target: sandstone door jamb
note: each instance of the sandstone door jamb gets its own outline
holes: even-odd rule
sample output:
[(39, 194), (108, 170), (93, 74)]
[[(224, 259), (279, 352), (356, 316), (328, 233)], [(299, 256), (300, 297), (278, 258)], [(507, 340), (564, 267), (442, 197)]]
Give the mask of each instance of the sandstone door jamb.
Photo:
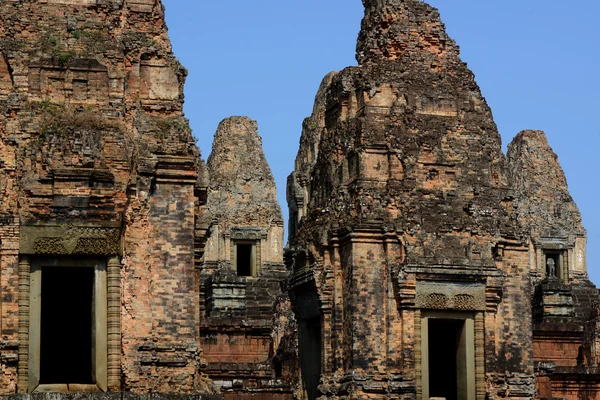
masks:
[(121, 302), (120, 279), (120, 269), (121, 265), (118, 255), (108, 259), (107, 274), (107, 339), (108, 343), (107, 368), (107, 376), (108, 390), (117, 392), (121, 390), (121, 370), (120, 366), (121, 344)]
[(30, 264), (28, 256), (21, 256), (19, 263), (19, 343), (18, 380), (17, 388), (19, 393), (26, 393), (28, 388), (29, 374), (28, 368), (29, 360), (29, 324), (30, 304), (29, 300), (30, 296)]

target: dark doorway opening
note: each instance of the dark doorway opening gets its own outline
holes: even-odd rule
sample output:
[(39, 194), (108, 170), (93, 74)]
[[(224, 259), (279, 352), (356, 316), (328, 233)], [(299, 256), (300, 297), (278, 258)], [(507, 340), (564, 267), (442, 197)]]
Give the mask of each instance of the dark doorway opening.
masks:
[(465, 322), (460, 319), (442, 319), (430, 318), (428, 327), (429, 337), (428, 347), (429, 351), (429, 393), (430, 397), (441, 397), (447, 400), (458, 400), (465, 397), (458, 395), (460, 374), (466, 374), (466, 358), (464, 354), (464, 340), (463, 333)]
[(40, 356), (40, 384), (64, 384), (68, 383), (87, 384), (93, 384), (92, 353), (93, 311), (93, 294), (94, 268), (50, 267), (42, 267), (41, 297)]
[(236, 257), (237, 269), (237, 275), (245, 277), (252, 276), (252, 244), (237, 244), (237, 253)]
[(318, 391), (318, 387), (320, 383), (321, 367), (321, 343), (322, 339), (321, 334), (321, 317), (317, 316), (306, 320), (300, 320), (299, 326), (300, 332), (299, 339), (300, 361), (303, 380), (308, 399), (313, 400), (317, 398)]
[(275, 378), (282, 378), (283, 373), (283, 369), (282, 362), (278, 359), (274, 359), (273, 362), (273, 367), (275, 375)]

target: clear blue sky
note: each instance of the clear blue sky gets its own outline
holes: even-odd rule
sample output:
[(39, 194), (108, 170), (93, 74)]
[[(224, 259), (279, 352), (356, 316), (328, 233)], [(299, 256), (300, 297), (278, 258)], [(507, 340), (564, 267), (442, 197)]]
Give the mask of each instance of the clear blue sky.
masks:
[[(266, 155), (278, 185), (279, 197), (286, 220), (285, 184), (287, 175), (292, 171), (303, 119), (311, 113), (315, 93), (323, 76), (330, 71), (354, 65), (355, 43), (363, 12), (361, 0), (238, 0), (216, 1), (192, 0), (163, 0), (175, 54), (189, 71), (185, 92), (186, 98), (185, 109), (205, 160), (209, 156), (214, 132), (222, 119), (232, 115), (246, 115), (258, 121)], [(583, 215), (584, 224), (588, 231), (588, 270), (593, 281), (600, 284), (600, 176), (600, 86), (599, 69), (600, 61), (598, 21), (600, 2), (596, 0), (569, 2), (554, 0), (432, 0), (428, 2), (439, 8), (450, 35), (460, 45), (462, 59), (467, 62), (493, 111), (505, 147), (523, 129), (544, 129), (566, 173), (571, 192)]]

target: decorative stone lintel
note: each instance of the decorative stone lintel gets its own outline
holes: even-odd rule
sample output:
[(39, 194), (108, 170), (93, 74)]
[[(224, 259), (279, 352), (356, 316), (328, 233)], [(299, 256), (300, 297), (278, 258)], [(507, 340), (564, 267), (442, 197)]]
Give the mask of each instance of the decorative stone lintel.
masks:
[(121, 222), (114, 222), (97, 224), (49, 224), (35, 223), (22, 225), (20, 229), (20, 253), (34, 255), (85, 255), (106, 256), (117, 255), (121, 253), (120, 239), (121, 235)]
[(259, 240), (267, 238), (267, 233), (265, 229), (260, 227), (248, 226), (237, 226), (231, 228), (227, 234), (229, 235), (230, 239), (237, 240)]
[(486, 311), (486, 296), (485, 285), (478, 283), (468, 283), (458, 282), (454, 283), (444, 282), (426, 282), (418, 281), (416, 287), (415, 307), (421, 309), (442, 309)]
[(575, 247), (575, 237), (542, 237), (534, 240), (534, 244), (536, 248), (546, 250), (566, 250), (571, 249)]

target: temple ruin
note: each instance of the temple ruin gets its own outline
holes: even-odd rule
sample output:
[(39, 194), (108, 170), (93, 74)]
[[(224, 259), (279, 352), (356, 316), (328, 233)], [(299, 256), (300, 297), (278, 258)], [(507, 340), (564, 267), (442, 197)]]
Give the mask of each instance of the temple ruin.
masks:
[(0, 3), (0, 377), (0, 396), (9, 399), (226, 399), (230, 400), (399, 399), (405, 400), (600, 399), (600, 301), (598, 289), (587, 279), (586, 232), (557, 158), (541, 131), (519, 132), (504, 155), (491, 111), (452, 39), (448, 37), (437, 10), (420, 0), (363, 0), (365, 14), (357, 45), (357, 65), (325, 76), (317, 93), (312, 114), (304, 122), (294, 170), (287, 181), (289, 220), (287, 245), (273, 177), (264, 155), (257, 122), (245, 117), (226, 118), (216, 129), (212, 153), (204, 163), (183, 113), (183, 88), (187, 72), (173, 56), (160, 0), (5, 0)]

